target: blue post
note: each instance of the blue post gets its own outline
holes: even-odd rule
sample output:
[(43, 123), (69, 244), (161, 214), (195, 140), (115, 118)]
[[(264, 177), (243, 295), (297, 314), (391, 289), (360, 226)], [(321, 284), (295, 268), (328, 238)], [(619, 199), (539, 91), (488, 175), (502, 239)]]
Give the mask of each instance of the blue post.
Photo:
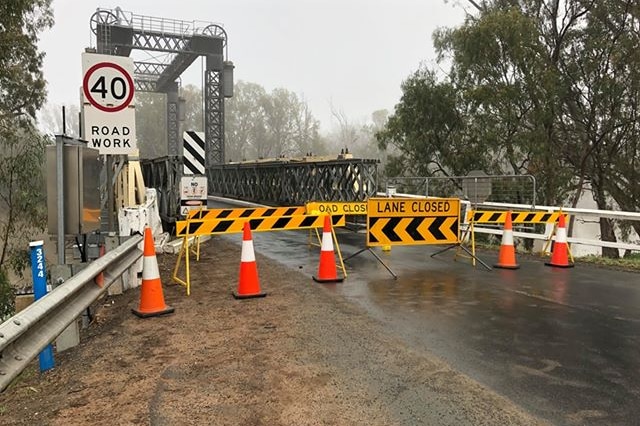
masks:
[[(34, 293), (34, 299), (37, 300), (43, 297), (47, 294), (47, 283), (43, 245), (43, 241), (30, 242), (32, 273)], [(39, 355), (40, 372), (44, 372), (54, 367), (53, 349), (50, 343)]]

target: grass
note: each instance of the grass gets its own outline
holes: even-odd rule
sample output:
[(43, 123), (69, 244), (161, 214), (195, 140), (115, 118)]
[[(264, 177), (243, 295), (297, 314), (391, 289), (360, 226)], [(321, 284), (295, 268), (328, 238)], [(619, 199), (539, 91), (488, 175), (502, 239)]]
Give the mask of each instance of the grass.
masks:
[(640, 256), (636, 255), (633, 255), (629, 257), (617, 259), (613, 259), (600, 256), (588, 255), (580, 258), (576, 258), (576, 261), (603, 266), (618, 268), (628, 270), (636, 271), (640, 271)]
[[(634, 253), (624, 258), (615, 259), (594, 255), (583, 256), (574, 258), (575, 262), (619, 269), (633, 271), (640, 271), (640, 253)], [(476, 248), (492, 251), (498, 251), (500, 247), (500, 241), (493, 241), (489, 240), (485, 241), (480, 241), (476, 240)], [(537, 256), (541, 256), (540, 254), (527, 251), (518, 251), (518, 253), (527, 254)]]

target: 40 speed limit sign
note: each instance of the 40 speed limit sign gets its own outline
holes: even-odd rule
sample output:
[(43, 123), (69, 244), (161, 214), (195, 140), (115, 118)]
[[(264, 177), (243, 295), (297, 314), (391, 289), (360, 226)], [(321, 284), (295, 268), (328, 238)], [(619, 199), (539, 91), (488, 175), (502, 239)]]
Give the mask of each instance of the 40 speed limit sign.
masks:
[(100, 154), (115, 155), (133, 153), (137, 150), (135, 124), (135, 94), (133, 76), (133, 58), (88, 53), (83, 53), (82, 58), (83, 70), (82, 93), (83, 101), (84, 137), (88, 142), (88, 146), (99, 150)]

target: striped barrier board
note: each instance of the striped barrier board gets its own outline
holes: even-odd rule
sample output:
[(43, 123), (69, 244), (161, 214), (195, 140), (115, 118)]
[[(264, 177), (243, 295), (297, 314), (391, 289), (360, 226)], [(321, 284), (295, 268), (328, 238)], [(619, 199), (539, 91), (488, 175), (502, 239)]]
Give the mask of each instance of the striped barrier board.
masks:
[[(552, 213), (523, 211), (512, 211), (511, 213), (512, 223), (557, 223), (561, 214), (568, 216), (564, 213), (556, 212)], [(505, 224), (507, 211), (472, 211), (474, 210), (468, 212), (468, 222), (487, 224)]]
[(294, 206), (292, 207), (277, 207), (255, 208), (214, 209), (191, 210), (186, 218), (190, 219), (206, 220), (219, 219), (248, 218), (287, 216), (306, 215), (306, 208), (302, 206)]
[[(188, 220), (176, 222), (176, 236), (193, 236), (238, 233), (243, 232), (243, 227), (245, 222), (249, 221), (252, 231), (259, 231), (294, 230), (301, 229), (322, 228), (324, 224), (324, 219), (326, 215), (298, 215), (294, 216), (277, 216), (267, 217), (222, 219), (200, 220)], [(345, 215), (340, 216), (331, 216), (333, 226), (345, 226), (346, 222)]]
[(183, 134), (183, 175), (205, 175), (205, 136), (203, 132), (185, 131)]

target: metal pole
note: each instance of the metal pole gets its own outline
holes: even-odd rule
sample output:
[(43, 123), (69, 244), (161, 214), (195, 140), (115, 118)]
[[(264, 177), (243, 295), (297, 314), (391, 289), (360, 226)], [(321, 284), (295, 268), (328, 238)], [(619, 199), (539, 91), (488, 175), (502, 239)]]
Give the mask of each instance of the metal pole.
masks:
[(114, 221), (113, 214), (115, 201), (114, 200), (113, 188), (112, 184), (113, 178), (114, 155), (106, 155), (106, 168), (107, 166), (106, 175), (107, 206), (108, 224), (108, 231), (110, 232), (114, 231)]
[(63, 159), (64, 153), (64, 138), (60, 135), (56, 135), (56, 175), (57, 197), (57, 238), (58, 264), (61, 265), (65, 264), (65, 250), (64, 246), (65, 236), (65, 225), (64, 202), (64, 163)]

